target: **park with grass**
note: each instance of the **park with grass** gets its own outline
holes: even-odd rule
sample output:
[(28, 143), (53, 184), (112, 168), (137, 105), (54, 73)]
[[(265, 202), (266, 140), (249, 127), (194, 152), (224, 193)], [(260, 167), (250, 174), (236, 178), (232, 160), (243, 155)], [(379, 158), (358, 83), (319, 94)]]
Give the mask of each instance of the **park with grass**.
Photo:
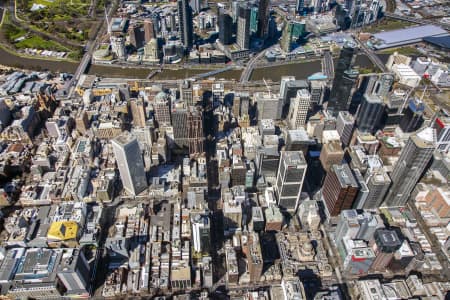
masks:
[[(102, 0), (95, 1), (87, 0), (17, 0), (17, 14), (20, 19), (28, 23), (31, 28), (41, 31), (80, 45), (89, 39), (89, 35), (92, 27), (96, 21), (90, 16), (95, 16), (97, 9), (100, 9), (99, 5), (104, 5)], [(96, 8), (91, 8), (91, 5), (96, 5)]]
[[(96, 30), (103, 20), (102, 15), (106, 0), (15, 0), (16, 10), (7, 12), (0, 31), (0, 41), (4, 49), (12, 52), (16, 52), (21, 55), (40, 55), (41, 51), (47, 50), (61, 53), (66, 52), (65, 59), (77, 61), (80, 60), (83, 54), (83, 48), (87, 41), (95, 34)], [(35, 50), (30, 52), (30, 48)]]

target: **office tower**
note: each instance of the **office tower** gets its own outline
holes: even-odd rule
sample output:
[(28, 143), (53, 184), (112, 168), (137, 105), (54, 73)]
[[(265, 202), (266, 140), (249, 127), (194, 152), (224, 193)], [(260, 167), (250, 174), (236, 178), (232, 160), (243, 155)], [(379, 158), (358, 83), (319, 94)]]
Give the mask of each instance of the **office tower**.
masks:
[(258, 16), (259, 10), (258, 6), (254, 5), (251, 6), (250, 26), (250, 35), (257, 34), (258, 30)]
[(304, 127), (306, 122), (308, 112), (310, 107), (310, 103), (311, 95), (307, 89), (298, 90), (296, 97), (291, 100), (288, 116), (288, 123), (290, 129), (297, 129), (300, 127)]
[(335, 241), (338, 246), (345, 240), (361, 240), (368, 241), (372, 240), (373, 236), (375, 232), (378, 228), (384, 228), (383, 221), (379, 215), (375, 214), (365, 211), (359, 212), (353, 208), (349, 210), (343, 210), (340, 214), (338, 223), (336, 228), (335, 237)]
[(246, 255), (248, 262), (248, 268), (250, 280), (251, 283), (260, 282), (261, 277), (263, 269), (263, 258), (258, 234), (255, 232), (251, 232), (248, 236)]
[(111, 141), (114, 153), (119, 170), (123, 186), (126, 191), (132, 195), (138, 195), (147, 188), (147, 182), (141, 151), (136, 138), (129, 133), (125, 132)]
[(87, 112), (84, 110), (80, 110), (77, 114), (75, 121), (76, 130), (80, 132), (81, 134), (85, 134), (89, 128), (89, 118)]
[(128, 29), (128, 32), (130, 43), (134, 48), (139, 48), (138, 45), (138, 34), (139, 28), (133, 24), (131, 24)]
[(187, 80), (184, 80), (180, 85), (180, 94), (181, 100), (185, 102), (185, 103), (188, 107), (194, 105), (193, 97), (193, 93), (192, 82)]
[(446, 152), (450, 151), (450, 115), (447, 111), (442, 110), (436, 117), (433, 123), (432, 122), (432, 127), (436, 129), (437, 139), (437, 149), (441, 151)]
[(259, 176), (263, 175), (267, 177), (275, 177), (277, 173), (278, 166), (280, 158), (280, 155), (278, 151), (278, 145), (275, 147), (262, 147), (262, 146), (257, 149), (257, 153), (256, 162), (258, 166), (257, 170)]
[(124, 60), (126, 55), (125, 50), (125, 40), (123, 37), (119, 36), (111, 36), (110, 41), (111, 39), (111, 49), (114, 55), (120, 60)]
[(394, 75), (392, 74), (381, 74), (378, 78), (378, 79), (375, 83), (372, 93), (373, 93), (379, 96), (383, 99), (383, 98), (388, 96), (388, 95), (391, 90), (394, 80)]
[[(289, 110), (291, 99), (297, 96), (297, 91), (301, 89), (307, 89), (309, 88), (307, 82), (304, 80), (295, 80), (295, 77), (288, 76), (284, 76), (283, 78), (282, 76), (282, 81), (280, 87), (280, 96), (282, 100), (283, 108), (282, 113), (282, 117), (285, 118)], [(284, 82), (283, 80), (284, 77)]]
[(224, 45), (228, 45), (232, 44), (232, 38), (233, 20), (232, 18), (224, 9), (220, 8), (219, 11), (219, 38), (220, 42)]
[[(317, 76), (313, 77), (311, 75), (308, 79), (311, 96), (311, 103), (313, 107), (322, 105), (325, 94), (326, 94), (327, 86), (326, 80), (323, 79), (317, 80), (313, 78), (317, 78)], [(321, 77), (326, 79), (326, 76), (322, 75), (323, 76)]]
[(238, 12), (237, 27), (237, 45), (242, 49), (249, 49), (250, 47), (250, 24), (251, 10), (249, 6), (245, 4), (242, 3), (239, 7)]
[(253, 160), (248, 160), (246, 163), (246, 169), (247, 167), (245, 178), (245, 187), (248, 189), (252, 189), (254, 186), (256, 170), (255, 169), (255, 165)]
[(387, 268), (393, 272), (405, 272), (405, 271), (414, 259), (415, 255), (408, 241), (404, 239), (402, 244), (401, 244), (400, 248), (395, 251), (392, 259), (388, 265)]
[(152, 20), (150, 19), (146, 19), (143, 26), (144, 28), (144, 35), (145, 43), (147, 43), (152, 39), (156, 37), (154, 29)]
[(364, 132), (373, 133), (379, 128), (381, 119), (383, 115), (384, 109), (383, 103), (382, 99), (378, 96), (365, 94), (363, 97), (363, 101), (359, 107), (356, 119), (356, 125), (360, 132)]
[(89, 264), (84, 255), (83, 252), (78, 249), (68, 248), (70, 249), (65, 249), (61, 258), (61, 262), (58, 266), (57, 275), (67, 290), (66, 294), (69, 295), (85, 296), (89, 296), (90, 276), (90, 269)]
[(245, 164), (240, 157), (236, 156), (233, 156), (231, 171), (231, 182), (232, 186), (243, 185), (245, 185), (247, 169)]
[(407, 98), (409, 93), (404, 90), (400, 89), (395, 89), (389, 93), (385, 98), (386, 99), (385, 104), (385, 114), (384, 125), (389, 126), (398, 125), (403, 115), (403, 109), (406, 105)]
[(430, 168), (432, 170), (438, 172), (445, 178), (449, 181), (450, 181), (450, 156), (447, 156), (445, 152), (441, 151), (436, 151), (433, 156), (433, 162)]
[(196, 252), (201, 253), (208, 253), (210, 250), (211, 241), (210, 238), (210, 221), (207, 215), (198, 214), (194, 214), (191, 219), (192, 229), (192, 233), (193, 247)]
[(203, 5), (203, 0), (191, 0), (190, 2), (190, 6), (191, 6), (194, 13), (197, 14), (205, 7), (203, 7), (204, 3)]
[(290, 211), (295, 211), (298, 207), (304, 179), (306, 174), (307, 164), (303, 154), (301, 151), (281, 151), (281, 156), (277, 176), (277, 181), (275, 187), (277, 194), (279, 208)]
[(342, 143), (344, 147), (348, 146), (352, 137), (355, 120), (353, 116), (348, 112), (344, 111), (340, 111), (337, 118), (336, 123), (336, 129), (339, 134), (341, 143)]
[(372, 247), (376, 255), (376, 257), (371, 267), (374, 271), (385, 272), (395, 253), (402, 245), (402, 241), (394, 230), (384, 229), (377, 229), (374, 234), (374, 238), (375, 242)]
[(213, 105), (217, 105), (218, 103), (222, 103), (224, 99), (224, 87), (223, 83), (214, 83), (212, 86), (212, 95)]
[(232, 111), (233, 116), (237, 117), (241, 115), (241, 100), (240, 96), (235, 95), (233, 98), (233, 102)]
[(341, 247), (344, 240), (347, 239), (355, 239), (360, 229), (360, 225), (358, 221), (358, 215), (357, 211), (353, 209), (347, 210), (342, 210), (339, 215), (339, 219), (336, 227), (335, 236), (335, 242), (338, 247)]
[(192, 10), (189, 4), (189, 0), (178, 0), (178, 17), (179, 21), (180, 31), (181, 40), (185, 48), (191, 49), (193, 45), (193, 21)]
[(322, 147), (319, 158), (323, 168), (327, 173), (333, 165), (335, 164), (340, 165), (344, 157), (344, 152), (341, 146), (341, 143), (337, 141), (331, 141), (329, 142), (324, 144)]
[(240, 114), (241, 116), (248, 115), (249, 113), (250, 97), (248, 93), (240, 93), (239, 95), (241, 104), (240, 107)]
[(203, 116), (201, 111), (199, 108), (190, 106), (188, 109), (189, 111), (187, 122), (188, 130), (188, 142), (189, 154), (195, 154), (204, 152), (204, 143), (205, 137), (204, 139), (203, 122)]
[(358, 193), (359, 187), (354, 175), (346, 162), (345, 164), (339, 165), (333, 165), (325, 178), (322, 195), (325, 203), (327, 214), (331, 216), (337, 216), (343, 210), (350, 209)]
[(304, 6), (304, 0), (297, 0), (296, 3), (296, 12), (300, 14), (303, 14)]
[(394, 76), (389, 73), (384, 73), (380, 74), (361, 75), (358, 81), (358, 86), (354, 96), (351, 103), (359, 103), (362, 99), (365, 94), (370, 95), (374, 95), (378, 96), (382, 99), (388, 96), (394, 81)]
[(425, 170), (431, 158), (436, 147), (436, 132), (434, 128), (427, 127), (411, 135), (402, 151), (400, 156), (397, 162), (394, 166), (393, 171), (391, 175), (392, 185), (385, 200), (383, 205), (388, 206), (404, 206), (407, 202), (411, 193)]
[(281, 42), (281, 48), (286, 52), (291, 52), (294, 48), (297, 42), (305, 33), (306, 29), (306, 25), (304, 21), (301, 22), (297, 21), (288, 21), (283, 30), (282, 38), (280, 44)]
[(330, 100), (328, 103), (327, 110), (330, 111), (333, 116), (337, 115), (338, 111), (348, 111), (350, 107), (352, 95), (353, 95), (355, 83), (357, 79), (359, 74), (357, 70), (350, 69), (352, 70), (347, 70), (343, 72), (340, 83), (336, 85), (336, 89), (333, 94), (334, 84), (331, 91)]
[(142, 59), (144, 61), (148, 62), (159, 63), (160, 61), (160, 51), (158, 42), (156, 38), (152, 38), (144, 47), (144, 55)]
[(382, 167), (378, 169), (366, 174), (366, 184), (369, 192), (364, 202), (355, 203), (354, 207), (357, 209), (375, 209), (379, 207), (383, 201), (385, 196), (388, 191), (391, 184), (391, 180), (387, 173)]
[(170, 106), (170, 102), (167, 96), (168, 95), (163, 92), (159, 92), (155, 97), (153, 105), (155, 119), (160, 127), (163, 124), (170, 125), (171, 123)]
[(130, 99), (130, 104), (133, 121), (133, 125), (137, 127), (144, 127), (146, 122), (145, 117), (145, 110), (144, 103), (142, 99)]
[[(280, 96), (283, 100), (283, 105), (289, 103), (290, 99), (289, 97), (289, 100), (287, 95), (288, 91), (288, 85), (290, 82), (294, 82), (296, 80), (294, 76), (282, 76), (281, 79), (280, 86), (280, 90), (279, 92)], [(296, 93), (295, 91), (295, 94), (292, 96), (290, 97), (295, 97)]]
[(259, 206), (253, 206), (252, 209), (252, 218), (253, 230), (257, 232), (263, 231), (265, 226), (264, 216), (262, 208)]
[(279, 96), (279, 94), (260, 92), (254, 93), (254, 98), (257, 104), (257, 118), (259, 121), (263, 119), (270, 119), (277, 120), (281, 118), (282, 108), (282, 104), (283, 106), (282, 100)]
[(303, 200), (299, 206), (298, 215), (300, 221), (303, 228), (307, 228), (310, 230), (318, 230), (319, 227), (321, 222), (321, 218), (320, 218), (318, 202), (315, 200)]
[(353, 59), (356, 49), (355, 50), (356, 45), (352, 43), (346, 42), (341, 50), (339, 58), (335, 68), (335, 75), (332, 86), (331, 93), (327, 108), (334, 116), (338, 116), (337, 115), (339, 111), (347, 111), (349, 107), (350, 103), (350, 98), (352, 94), (352, 90), (357, 78), (358, 74), (356, 71), (350, 69), (353, 63)]
[(416, 98), (409, 100), (408, 106), (404, 109), (403, 114), (404, 114), (400, 121), (399, 125), (403, 132), (408, 133), (414, 132), (419, 129), (423, 122), (423, 116), (425, 108), (424, 104), (420, 99)]
[(188, 111), (183, 103), (180, 103), (172, 108), (171, 115), (173, 131), (174, 140), (175, 144), (178, 148), (187, 148), (188, 144), (187, 142), (188, 136), (188, 125), (187, 121), (188, 117)]
[(259, 4), (258, 19), (259, 19), (258, 26), (258, 38), (263, 39), (267, 38), (269, 26), (269, 20), (270, 4), (270, 0), (259, 0)]

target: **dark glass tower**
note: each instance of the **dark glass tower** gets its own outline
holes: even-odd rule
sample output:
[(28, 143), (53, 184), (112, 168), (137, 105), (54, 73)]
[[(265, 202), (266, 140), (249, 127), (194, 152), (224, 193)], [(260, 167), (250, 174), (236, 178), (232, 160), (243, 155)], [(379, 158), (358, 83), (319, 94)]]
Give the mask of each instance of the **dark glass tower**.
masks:
[(331, 93), (327, 108), (332, 114), (332, 115), (336, 117), (339, 111), (348, 111), (350, 103), (350, 99), (354, 85), (358, 76), (358, 72), (350, 69), (353, 62), (353, 58), (355, 53), (355, 44), (347, 42), (343, 47), (340, 54), (337, 64), (335, 68), (335, 76), (333, 82)]
[(269, 14), (270, 0), (260, 0), (259, 2), (258, 15), (259, 19), (258, 26), (258, 37), (262, 39), (266, 38), (268, 34)]
[(192, 10), (189, 4), (189, 0), (178, 0), (178, 12), (180, 31), (181, 40), (185, 48), (191, 49), (193, 45), (193, 21)]
[(382, 116), (383, 116), (384, 108), (382, 99), (379, 96), (364, 94), (362, 103), (359, 108), (356, 120), (357, 127), (361, 132), (365, 132), (374, 133), (375, 130), (378, 129)]
[(220, 42), (224, 45), (228, 45), (232, 43), (232, 34), (233, 20), (231, 16), (224, 10), (220, 8), (219, 15), (219, 38)]
[(239, 7), (237, 25), (237, 42), (238, 46), (242, 49), (249, 49), (250, 45), (250, 31), (251, 11), (251, 7), (247, 4), (249, 3), (242, 3)]
[(399, 125), (403, 132), (408, 133), (413, 132), (420, 128), (423, 122), (423, 114), (425, 108), (423, 102), (418, 99), (411, 99), (408, 105), (403, 112), (404, 114), (401, 120)]

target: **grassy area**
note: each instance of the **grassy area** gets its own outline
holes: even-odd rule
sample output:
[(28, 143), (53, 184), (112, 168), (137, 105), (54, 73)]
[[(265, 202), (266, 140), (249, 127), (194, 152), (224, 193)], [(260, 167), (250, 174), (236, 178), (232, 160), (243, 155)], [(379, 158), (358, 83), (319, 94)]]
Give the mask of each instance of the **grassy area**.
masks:
[(5, 36), (9, 42), (13, 42), (18, 38), (24, 36), (27, 32), (23, 29), (15, 26), (9, 23), (4, 23), (2, 29)]
[(371, 33), (377, 33), (383, 31), (388, 31), (392, 30), (401, 29), (413, 26), (415, 24), (405, 21), (386, 18), (385, 18), (375, 24), (372, 25), (363, 29), (363, 31)]
[(42, 38), (38, 36), (32, 36), (14, 44), (14, 46), (18, 49), (32, 48), (37, 49), (44, 50), (48, 50), (64, 52), (68, 52), (69, 50), (56, 42), (49, 40), (45, 40)]
[(397, 52), (400, 54), (408, 56), (419, 56), (424, 55), (413, 46), (403, 46), (405, 47), (387, 49), (380, 52), (382, 54), (394, 54), (392, 53)]

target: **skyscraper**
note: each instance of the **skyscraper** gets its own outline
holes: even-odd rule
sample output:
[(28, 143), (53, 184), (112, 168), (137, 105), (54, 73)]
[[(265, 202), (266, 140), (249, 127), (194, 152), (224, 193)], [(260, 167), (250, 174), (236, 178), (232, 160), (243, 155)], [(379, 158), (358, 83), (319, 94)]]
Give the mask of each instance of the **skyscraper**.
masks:
[(376, 255), (376, 257), (371, 267), (374, 271), (385, 272), (389, 264), (392, 260), (394, 256), (395, 251), (401, 248), (402, 242), (394, 230), (382, 229), (377, 229), (374, 234), (375, 243), (373, 245), (373, 249)]
[(268, 33), (269, 15), (270, 4), (270, 0), (259, 0), (258, 15), (259, 22), (258, 23), (258, 37), (262, 39), (266, 38)]
[(254, 98), (257, 104), (257, 120), (268, 119), (274, 119), (276, 120), (281, 118), (282, 108), (283, 105), (282, 100), (279, 96), (279, 94), (266, 93), (262, 92), (258, 92), (254, 94)]
[(192, 82), (187, 80), (184, 80), (180, 85), (180, 92), (181, 100), (185, 102), (187, 106), (191, 106), (194, 105), (193, 96), (193, 89)]
[(435, 129), (427, 127), (410, 136), (400, 155), (391, 175), (392, 185), (386, 197), (383, 205), (388, 206), (404, 206), (408, 200), (410, 195), (426, 168), (431, 158), (436, 147), (436, 133)]
[(232, 18), (224, 9), (220, 8), (219, 11), (219, 38), (220, 42), (224, 45), (228, 45), (232, 43), (232, 36), (233, 20)]
[(238, 13), (238, 18), (237, 25), (238, 23), (237, 32), (237, 42), (238, 46), (242, 49), (249, 49), (250, 45), (250, 24), (251, 10), (248, 4), (242, 4), (239, 6)]
[(155, 33), (152, 20), (150, 19), (146, 19), (144, 22), (144, 35), (145, 43), (148, 43), (151, 39), (155, 38)]
[(353, 86), (356, 81), (358, 74), (359, 73), (350, 69), (352, 65), (355, 51), (355, 44), (348, 42), (344, 44), (344, 45), (340, 53), (340, 57), (335, 68), (335, 76), (333, 82), (331, 93), (327, 108), (333, 115), (333, 116), (337, 116), (339, 111), (347, 111), (349, 107), (350, 103), (350, 98)]
[(359, 186), (348, 164), (343, 164), (341, 165), (333, 165), (327, 174), (323, 186), (323, 191), (322, 193), (326, 208), (326, 210), (330, 216), (337, 216), (343, 210), (350, 209), (358, 193)]
[(177, 103), (172, 107), (171, 116), (173, 129), (174, 139), (175, 144), (179, 148), (183, 148), (188, 147), (188, 126), (187, 121), (188, 111), (183, 103)]
[(438, 149), (445, 152), (450, 150), (450, 114), (446, 111), (444, 110), (443, 109), (435, 119), (432, 125), (436, 130), (437, 136), (437, 149)]
[(197, 107), (191, 106), (188, 108), (189, 112), (187, 121), (188, 129), (188, 142), (189, 154), (202, 153), (204, 150), (204, 142), (203, 121), (202, 112)]
[(340, 111), (338, 115), (338, 117), (336, 121), (336, 129), (340, 136), (340, 140), (344, 147), (348, 146), (350, 142), (352, 136), (355, 120), (353, 116), (348, 112), (344, 111)]
[(181, 40), (185, 48), (191, 49), (193, 45), (193, 21), (192, 10), (189, 4), (189, 0), (178, 0), (178, 14)]
[(126, 191), (132, 195), (137, 195), (147, 188), (147, 183), (141, 151), (137, 140), (134, 136), (127, 132), (125, 132), (111, 141), (114, 153), (119, 170), (123, 186)]
[(291, 100), (290, 107), (288, 117), (288, 122), (290, 129), (297, 129), (302, 126), (305, 126), (306, 120), (310, 105), (311, 96), (307, 89), (301, 89), (297, 91), (297, 96)]
[(386, 171), (382, 168), (378, 169), (366, 174), (366, 182), (369, 192), (364, 202), (358, 203), (355, 206), (356, 209), (375, 209), (379, 207), (388, 191), (391, 184), (391, 181)]
[(410, 100), (406, 108), (404, 109), (403, 114), (404, 114), (400, 121), (399, 125), (403, 132), (408, 133), (413, 132), (420, 128), (423, 122), (423, 116), (425, 108), (423, 103), (420, 99), (416, 98)]
[(203, 253), (207, 253), (210, 249), (211, 242), (210, 237), (210, 221), (207, 215), (196, 214), (191, 218), (192, 228), (192, 233), (193, 247), (196, 252)]
[(359, 107), (356, 119), (356, 124), (359, 130), (359, 131), (363, 132), (374, 133), (379, 127), (381, 119), (383, 115), (384, 109), (383, 101), (379, 96), (375, 95), (371, 95), (365, 94), (363, 97), (363, 101)]
[(302, 151), (282, 151), (277, 174), (277, 179), (275, 187), (278, 198), (278, 205), (283, 209), (290, 211), (295, 211), (299, 205), (300, 195), (302, 189), (307, 167), (306, 161)]
[(258, 32), (258, 28), (259, 18), (258, 19), (259, 11), (259, 7), (254, 4), (251, 7), (250, 27), (250, 31), (251, 35), (255, 34)]
[(295, 45), (299, 39), (300, 38), (304, 35), (306, 26), (304, 21), (300, 22), (299, 21), (291, 20), (292, 21), (288, 21), (284, 28), (281, 41), (281, 48), (286, 52), (291, 52), (294, 48)]

